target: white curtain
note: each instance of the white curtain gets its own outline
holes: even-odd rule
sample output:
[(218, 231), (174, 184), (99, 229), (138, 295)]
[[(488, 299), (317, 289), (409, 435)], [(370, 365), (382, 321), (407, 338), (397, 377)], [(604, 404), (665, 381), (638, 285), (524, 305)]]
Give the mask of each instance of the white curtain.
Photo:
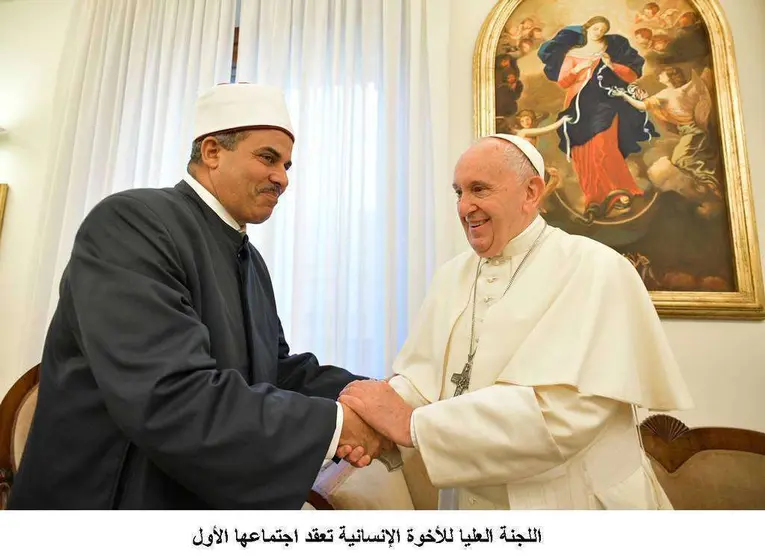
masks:
[(69, 257), (76, 230), (89, 210), (106, 195), (132, 187), (171, 187), (180, 180), (190, 151), (194, 102), (198, 93), (218, 83), (230, 81), (237, 0), (76, 0), (63, 54), (55, 100), (57, 120), (54, 124), (52, 162), (47, 175), (47, 201), (44, 220), (38, 226), (36, 276), (27, 329), (30, 344), (24, 351), (28, 367), (39, 361), (44, 335), (58, 299), (58, 282)]
[(438, 0), (242, 0), (236, 81), (267, 83), (285, 89), (297, 135), (289, 186), (270, 221), (247, 229), (251, 239), (266, 259), (274, 282), (278, 306), (287, 339), (294, 351), (312, 351), (325, 363), (339, 364), (359, 374), (380, 377), (386, 374), (418, 310), (434, 270), (450, 254), (453, 211), (447, 155), (449, 2)]

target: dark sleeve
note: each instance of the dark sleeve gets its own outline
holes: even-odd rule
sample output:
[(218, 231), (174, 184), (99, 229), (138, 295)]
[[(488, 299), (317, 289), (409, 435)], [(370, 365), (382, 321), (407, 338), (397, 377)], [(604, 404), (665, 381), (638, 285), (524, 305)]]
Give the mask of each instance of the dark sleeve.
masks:
[(607, 38), (607, 52), (615, 63), (621, 64), (628, 67), (634, 71), (638, 78), (642, 76), (645, 59), (630, 44), (627, 38), (620, 35), (609, 35)]
[(191, 305), (191, 295), (185, 286), (187, 270), (181, 265), (175, 243), (159, 217), (143, 202), (128, 195), (115, 195), (102, 202), (88, 216), (77, 235), (70, 265), (70, 284), (82, 346), (111, 417), (128, 438), (172, 478), (216, 508), (300, 509), (320, 468), (336, 426), (336, 403), (280, 389), (265, 383), (249, 386), (237, 370), (218, 369), (210, 353), (209, 333)]
[(310, 353), (290, 355), (288, 346), (280, 322), (279, 327), (279, 354), (277, 386), (281, 389), (295, 391), (308, 396), (325, 398), (336, 400), (343, 388), (352, 381), (367, 379), (361, 376), (354, 375), (342, 368), (326, 365), (320, 365), (316, 357)]

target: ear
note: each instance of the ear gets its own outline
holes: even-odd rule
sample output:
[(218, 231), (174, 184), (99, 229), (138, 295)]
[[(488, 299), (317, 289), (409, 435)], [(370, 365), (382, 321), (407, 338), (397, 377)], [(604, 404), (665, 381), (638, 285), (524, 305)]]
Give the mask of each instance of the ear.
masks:
[(203, 141), (201, 145), (201, 153), (202, 163), (210, 169), (217, 169), (220, 164), (220, 157), (222, 149), (218, 141), (213, 136), (208, 136)]
[(542, 177), (535, 175), (528, 180), (526, 188), (526, 203), (536, 209), (539, 205), (545, 187), (545, 183)]

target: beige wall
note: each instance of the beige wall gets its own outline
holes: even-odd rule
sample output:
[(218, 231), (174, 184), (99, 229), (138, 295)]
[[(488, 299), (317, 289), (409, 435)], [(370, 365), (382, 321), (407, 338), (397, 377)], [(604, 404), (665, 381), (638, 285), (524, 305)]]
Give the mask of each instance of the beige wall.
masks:
[[(675, 415), (690, 426), (721, 425), (755, 429), (765, 431), (765, 322), (744, 323), (685, 321), (665, 321), (665, 328), (695, 400), (696, 409)], [(736, 53), (750, 162), (761, 251), (765, 254), (765, 125), (763, 97), (765, 91), (765, 74), (762, 70), (762, 60), (765, 55), (765, 0), (720, 0), (732, 31)], [(452, 0), (450, 116), (451, 133), (450, 150), (453, 163), (472, 140), (472, 59), (475, 43), (483, 22), (495, 4), (495, 0)], [(458, 249), (465, 249), (464, 238), (460, 236)]]
[(0, 126), (9, 130), (6, 136), (0, 136), (0, 182), (9, 184), (10, 190), (0, 242), (0, 394), (4, 394), (28, 364), (21, 361), (23, 315), (28, 311), (31, 294), (30, 283), (38, 223), (41, 215), (49, 141), (49, 128), (52, 117), (53, 90), (68, 17), (74, 0), (17, 0), (9, 2), (0, 2), (0, 116)]

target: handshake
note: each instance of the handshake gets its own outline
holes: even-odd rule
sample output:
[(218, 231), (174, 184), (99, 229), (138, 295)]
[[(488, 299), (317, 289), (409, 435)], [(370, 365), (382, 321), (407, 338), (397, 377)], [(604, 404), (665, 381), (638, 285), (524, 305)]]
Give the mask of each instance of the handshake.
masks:
[(410, 427), (411, 417), (413, 410), (386, 381), (365, 380), (351, 382), (341, 391), (338, 401), (343, 407), (343, 424), (336, 456), (347, 461), (355, 467), (366, 467), (374, 459), (397, 448), (396, 445), (408, 447), (413, 447)]

